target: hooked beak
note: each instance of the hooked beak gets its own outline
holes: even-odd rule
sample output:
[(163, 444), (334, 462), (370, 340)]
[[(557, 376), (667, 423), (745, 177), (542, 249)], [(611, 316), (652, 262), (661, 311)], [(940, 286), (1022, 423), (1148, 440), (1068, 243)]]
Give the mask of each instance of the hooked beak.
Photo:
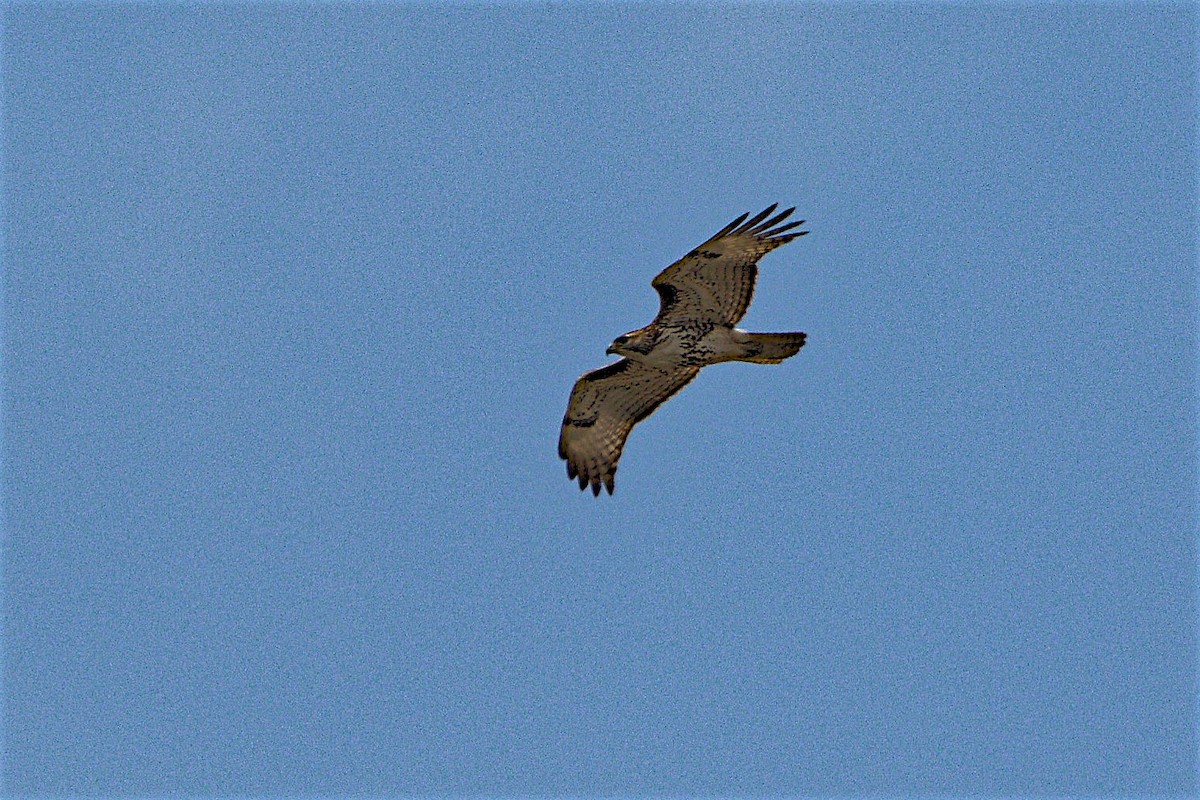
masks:
[(617, 351), (613, 345), (610, 345), (606, 350), (606, 355), (619, 355), (618, 351)]

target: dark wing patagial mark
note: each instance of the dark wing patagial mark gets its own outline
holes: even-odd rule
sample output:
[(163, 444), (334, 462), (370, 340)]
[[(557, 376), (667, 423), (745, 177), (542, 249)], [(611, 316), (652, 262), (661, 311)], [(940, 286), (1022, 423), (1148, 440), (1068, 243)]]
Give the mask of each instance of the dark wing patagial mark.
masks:
[(658, 316), (660, 318), (669, 314), (678, 297), (678, 293), (675, 287), (669, 284), (663, 283), (654, 286), (660, 298), (660, 310)]
[(626, 359), (622, 359), (618, 361), (601, 368), (587, 372), (579, 379), (580, 381), (595, 382), (600, 381), (620, 375), (630, 368), (633, 362)]
[(651, 283), (660, 295), (661, 307), (655, 323), (672, 324), (701, 321), (725, 325), (735, 325), (746, 312), (752, 298), (757, 275), (757, 263), (764, 254), (808, 232), (795, 230), (803, 221), (780, 224), (794, 212), (794, 207), (775, 214), (776, 203), (751, 217), (742, 214), (684, 257), (664, 270)]

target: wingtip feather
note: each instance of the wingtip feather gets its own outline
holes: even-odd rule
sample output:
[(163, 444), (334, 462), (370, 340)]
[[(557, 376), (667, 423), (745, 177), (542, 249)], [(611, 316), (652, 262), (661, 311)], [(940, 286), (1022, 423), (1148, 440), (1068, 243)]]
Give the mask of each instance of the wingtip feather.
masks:
[(709, 241), (712, 241), (720, 238), (732, 232), (749, 216), (749, 211), (736, 218), (715, 234)]
[[(775, 237), (785, 232), (804, 224), (805, 220), (800, 220), (785, 224), (761, 234), (764, 238), (770, 238)], [(795, 235), (800, 235), (799, 233)]]
[(774, 203), (765, 209), (757, 214), (740, 227), (737, 232), (742, 233), (750, 232), (752, 228), (756, 226), (769, 216), (777, 207), (779, 203)]
[(750, 232), (756, 235), (769, 235), (764, 233), (788, 217), (795, 211), (795, 206), (785, 210), (771, 218), (763, 222)]
[[(748, 212), (739, 216), (711, 237), (709, 243), (728, 235), (740, 235), (747, 234), (760, 238), (771, 239), (786, 231), (803, 224), (804, 220), (795, 221), (777, 228), (776, 226), (795, 212), (796, 206), (790, 207), (767, 219), (778, 207), (778, 203), (774, 203), (752, 217)], [(800, 232), (792, 236), (803, 235), (807, 232)], [(785, 243), (780, 239), (779, 244)]]

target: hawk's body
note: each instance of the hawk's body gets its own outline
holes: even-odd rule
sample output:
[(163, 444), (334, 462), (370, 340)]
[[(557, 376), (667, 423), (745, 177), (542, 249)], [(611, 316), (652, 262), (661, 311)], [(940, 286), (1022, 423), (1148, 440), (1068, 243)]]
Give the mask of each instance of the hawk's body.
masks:
[(791, 208), (767, 220), (777, 206), (773, 205), (746, 222), (746, 213), (658, 275), (651, 283), (660, 295), (661, 309), (652, 324), (617, 338), (607, 352), (624, 356), (620, 361), (582, 375), (572, 390), (559, 441), (559, 456), (566, 460), (569, 477), (578, 479), (581, 490), (590, 486), (598, 496), (602, 485), (612, 494), (617, 463), (630, 429), (693, 379), (704, 366), (730, 360), (775, 364), (797, 353), (805, 341), (805, 333), (749, 333), (733, 327), (745, 314), (753, 295), (759, 261), (763, 255), (807, 231), (788, 232), (804, 221), (778, 225), (795, 210)]

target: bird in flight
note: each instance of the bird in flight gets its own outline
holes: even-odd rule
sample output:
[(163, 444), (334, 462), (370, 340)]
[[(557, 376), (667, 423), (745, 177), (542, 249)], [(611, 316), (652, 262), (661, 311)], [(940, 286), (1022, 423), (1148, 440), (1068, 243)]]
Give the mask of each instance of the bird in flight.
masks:
[(781, 224), (796, 209), (790, 208), (773, 216), (777, 203), (750, 218), (744, 213), (695, 249), (662, 271), (652, 282), (660, 298), (660, 312), (648, 326), (617, 337), (605, 352), (623, 357), (619, 361), (581, 375), (573, 387), (562, 426), (557, 452), (566, 462), (568, 478), (577, 479), (581, 490), (589, 486), (597, 497), (603, 487), (613, 494), (617, 464), (630, 430), (696, 377), (702, 367), (731, 360), (774, 365), (796, 354), (805, 343), (806, 333), (749, 333), (733, 326), (745, 315), (754, 293), (758, 262), (766, 253), (808, 232), (795, 230), (804, 220)]

